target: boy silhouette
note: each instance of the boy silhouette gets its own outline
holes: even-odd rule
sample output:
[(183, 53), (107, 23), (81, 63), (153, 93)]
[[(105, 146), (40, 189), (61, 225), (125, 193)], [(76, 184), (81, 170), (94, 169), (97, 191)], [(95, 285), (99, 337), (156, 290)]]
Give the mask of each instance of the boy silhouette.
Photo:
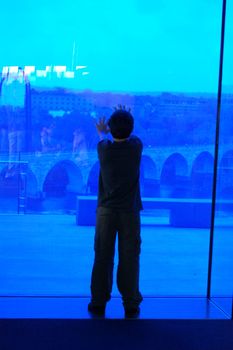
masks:
[[(131, 136), (134, 126), (134, 120), (132, 114), (120, 105), (120, 109), (116, 109), (107, 122), (105, 117), (99, 119), (96, 126), (100, 139), (97, 148), (100, 167), (98, 194), (98, 200), (96, 220), (95, 243), (94, 241), (95, 256), (91, 280), (91, 301), (88, 306), (89, 312), (94, 315), (104, 315), (105, 311), (106, 303), (110, 300), (112, 288), (115, 245), (116, 236), (118, 232), (118, 245), (119, 257), (117, 273), (117, 283), (118, 289), (122, 296), (123, 304), (125, 312), (125, 317), (138, 317), (140, 310), (139, 305), (142, 300), (142, 296), (139, 290), (139, 260), (141, 243), (140, 228), (140, 211), (142, 208), (139, 180), (140, 176), (140, 164), (143, 145), (139, 138), (135, 136)], [(114, 141), (104, 138), (110, 132)]]

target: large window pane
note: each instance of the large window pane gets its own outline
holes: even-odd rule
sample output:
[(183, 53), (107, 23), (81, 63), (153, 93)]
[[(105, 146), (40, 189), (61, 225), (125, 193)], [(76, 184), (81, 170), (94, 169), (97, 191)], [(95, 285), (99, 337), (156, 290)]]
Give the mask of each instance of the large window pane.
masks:
[[(115, 105), (121, 104), (130, 107), (135, 118), (135, 131), (144, 143), (141, 172), (141, 188), (144, 206), (142, 214), (142, 235), (143, 241), (141, 267), (142, 291), (144, 295), (173, 295), (202, 296), (206, 295), (213, 164), (221, 19), (221, 1), (151, 1), (135, 0), (111, 2), (106, 0), (94, 1), (42, 1), (38, 4), (26, 2), (2, 5), (1, 33), (9, 28), (7, 36), (3, 35), (1, 44), (4, 48), (0, 61), (2, 71), (1, 90), (1, 176), (0, 181), (1, 213), (26, 213), (22, 217), (4, 216), (6, 230), (2, 232), (4, 246), (14, 249), (14, 257), (5, 249), (2, 256), (6, 268), (2, 274), (4, 288), (2, 294), (89, 294), (89, 281), (93, 255), (92, 248), (99, 166), (96, 151), (97, 137), (94, 121), (103, 114), (109, 117)], [(24, 249), (17, 249), (14, 242), (23, 243)], [(20, 278), (22, 273), (25, 277), (22, 284)], [(74, 226), (76, 213), (78, 226)], [(9, 26), (9, 16), (14, 25)], [(64, 276), (70, 281), (64, 284)], [(77, 210), (77, 196), (80, 196)]]

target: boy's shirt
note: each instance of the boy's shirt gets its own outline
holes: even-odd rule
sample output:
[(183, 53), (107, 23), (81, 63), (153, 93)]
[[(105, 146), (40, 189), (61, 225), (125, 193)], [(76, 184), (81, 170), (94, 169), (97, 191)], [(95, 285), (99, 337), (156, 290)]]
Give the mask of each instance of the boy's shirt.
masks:
[(99, 186), (98, 195), (98, 207), (110, 208), (125, 211), (139, 211), (142, 209), (142, 205), (140, 191), (140, 165), (143, 146), (141, 140), (135, 136), (130, 136), (126, 141), (118, 142), (113, 142), (109, 140), (104, 140), (99, 142), (97, 147), (100, 164)]

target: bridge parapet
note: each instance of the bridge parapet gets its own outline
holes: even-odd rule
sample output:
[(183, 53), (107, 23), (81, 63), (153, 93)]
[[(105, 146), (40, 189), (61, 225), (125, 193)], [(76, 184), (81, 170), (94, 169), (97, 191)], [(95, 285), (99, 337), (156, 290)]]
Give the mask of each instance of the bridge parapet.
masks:
[[(89, 175), (92, 168), (97, 161), (97, 152), (94, 151), (89, 152), (82, 158), (71, 152), (43, 153), (38, 152), (34, 153), (21, 153), (13, 158), (13, 156), (10, 161), (19, 160), (28, 162), (29, 168), (34, 175), (37, 181), (37, 191), (43, 191), (43, 185), (48, 174), (56, 165), (61, 164), (65, 165), (69, 163), (76, 167), (81, 171), (84, 188), (87, 184)], [(154, 162), (156, 169), (156, 173), (155, 178), (160, 179), (163, 169), (165, 163), (168, 158), (175, 154), (178, 154), (183, 157), (187, 164), (188, 171), (188, 175), (191, 175), (193, 165), (195, 160), (202, 152), (207, 152), (214, 157), (214, 145), (201, 145), (199, 146), (190, 146), (146, 148), (143, 151), (143, 155), (149, 157)], [(233, 144), (228, 144), (226, 145), (221, 145), (219, 152), (219, 159), (221, 159), (226, 152), (231, 151), (233, 152)], [(0, 156), (0, 171), (7, 166), (7, 162), (9, 161), (9, 157), (6, 153)]]

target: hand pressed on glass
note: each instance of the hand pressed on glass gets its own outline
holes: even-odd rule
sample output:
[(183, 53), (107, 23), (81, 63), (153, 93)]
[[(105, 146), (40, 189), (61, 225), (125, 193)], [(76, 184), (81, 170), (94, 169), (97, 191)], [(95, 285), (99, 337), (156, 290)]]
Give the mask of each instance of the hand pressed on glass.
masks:
[(98, 121), (95, 123), (97, 131), (101, 138), (101, 135), (102, 137), (104, 133), (105, 135), (109, 133), (110, 131), (108, 124), (108, 121), (105, 116), (101, 117), (100, 117)]

